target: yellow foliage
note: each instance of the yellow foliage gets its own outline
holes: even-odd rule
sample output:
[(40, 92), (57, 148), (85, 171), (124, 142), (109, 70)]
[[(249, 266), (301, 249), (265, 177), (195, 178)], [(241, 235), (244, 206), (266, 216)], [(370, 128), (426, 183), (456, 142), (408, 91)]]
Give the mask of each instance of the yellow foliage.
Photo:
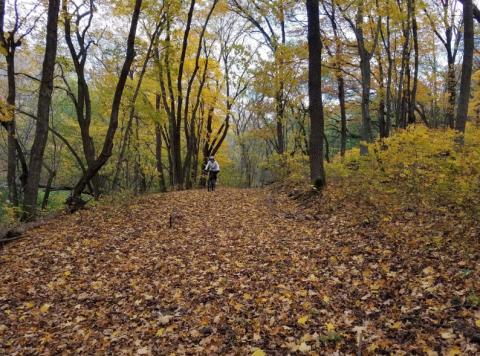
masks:
[(324, 193), (331, 196), (331, 207), (343, 200), (355, 200), (359, 206), (364, 205), (374, 208), (365, 211), (375, 212), (375, 216), (366, 216), (360, 217), (368, 222), (381, 220), (390, 221), (389, 217), (397, 211), (415, 210), (428, 211), (437, 211), (447, 208), (457, 209), (470, 217), (475, 217), (480, 200), (480, 187), (479, 183), (480, 173), (480, 129), (474, 125), (467, 125), (464, 145), (460, 147), (456, 141), (458, 133), (452, 130), (430, 129), (423, 126), (412, 126), (405, 130), (399, 131), (390, 138), (379, 140), (369, 145), (369, 156), (361, 157), (358, 149), (350, 150), (343, 158), (337, 157), (326, 167), (328, 184), (334, 185)]
[[(476, 125), (480, 124), (480, 87), (479, 85), (474, 85), (472, 91), (472, 99), (470, 100), (469, 109), (468, 115), (474, 118)], [(476, 71), (472, 77), (473, 81), (477, 83), (478, 84), (480, 81), (480, 71)]]
[(0, 99), (0, 121), (5, 122), (12, 121), (14, 118), (14, 107), (12, 106)]

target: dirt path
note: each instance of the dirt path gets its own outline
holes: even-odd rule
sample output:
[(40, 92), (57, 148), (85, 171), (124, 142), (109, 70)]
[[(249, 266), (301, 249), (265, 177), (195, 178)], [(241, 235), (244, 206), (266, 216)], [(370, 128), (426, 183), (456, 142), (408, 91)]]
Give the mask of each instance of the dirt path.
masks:
[[(7, 246), (0, 254), (0, 354), (21, 355), (65, 355), (76, 354), (99, 355), (287, 355), (291, 354), (338, 355), (357, 354), (360, 346), (356, 337), (361, 334), (363, 355), (384, 350), (400, 355), (417, 349), (419, 354), (451, 350), (441, 337), (437, 326), (417, 325), (415, 320), (429, 308), (441, 308), (440, 293), (418, 289), (416, 298), (409, 283), (424, 283), (433, 288), (438, 277), (424, 262), (415, 267), (419, 275), (410, 280), (401, 275), (401, 256), (401, 246), (391, 245), (376, 246), (373, 241), (365, 251), (364, 237), (338, 220), (317, 221), (285, 198), (269, 195), (267, 191), (220, 188), (216, 192), (188, 191), (145, 197), (134, 203), (128, 202), (60, 218), (30, 232), (30, 237)], [(473, 356), (478, 349), (463, 337), (455, 347)], [(452, 342), (458, 336), (453, 329), (448, 331)]]

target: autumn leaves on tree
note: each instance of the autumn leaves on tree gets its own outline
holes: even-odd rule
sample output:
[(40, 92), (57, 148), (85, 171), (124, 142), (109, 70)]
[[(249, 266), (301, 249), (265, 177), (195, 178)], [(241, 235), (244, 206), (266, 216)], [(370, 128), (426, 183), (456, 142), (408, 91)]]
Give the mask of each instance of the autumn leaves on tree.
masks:
[[(352, 3), (339, 0), (299, 3), (284, 1), (269, 2), (240, 0), (199, 2), (195, 1), (133, 2), (127, 6), (94, 0), (50, 2), (47, 9), (35, 1), (1, 0), (0, 42), (3, 76), (1, 109), (6, 195), (9, 199), (4, 208), (24, 212), (24, 218), (37, 214), (38, 187), (47, 210), (50, 191), (61, 188), (71, 192), (69, 203), (71, 212), (84, 205), (83, 193), (98, 199), (103, 192), (130, 190), (136, 193), (196, 188), (201, 180), (199, 174), (209, 155), (216, 155), (229, 174), (222, 175), (223, 184), (258, 186), (300, 171), (295, 164), (308, 168), (311, 183), (319, 189), (327, 183), (322, 162), (359, 145), (363, 155), (368, 154), (366, 143), (385, 138), (409, 125), (421, 123), (429, 127), (450, 127), (464, 133), (468, 119), (478, 116), (477, 93), (475, 89), (477, 64), (474, 57), (475, 15), (479, 10), (469, 1), (420, 2), (413, 0), (380, 2), (368, 0)], [(58, 20), (48, 9), (58, 9)], [(474, 98), (469, 110), (470, 92)]]

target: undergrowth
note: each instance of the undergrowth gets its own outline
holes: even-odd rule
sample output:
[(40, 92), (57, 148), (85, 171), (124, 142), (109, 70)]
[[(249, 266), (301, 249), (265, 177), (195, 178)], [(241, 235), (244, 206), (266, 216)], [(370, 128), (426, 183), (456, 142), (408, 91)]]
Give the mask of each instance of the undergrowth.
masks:
[(328, 202), (328, 208), (335, 210), (343, 200), (353, 201), (361, 207), (368, 207), (365, 218), (370, 219), (392, 219), (398, 211), (431, 211), (442, 214), (448, 211), (469, 219), (479, 220), (480, 186), (480, 128), (470, 126), (465, 136), (465, 143), (462, 147), (456, 143), (457, 133), (452, 130), (432, 130), (422, 126), (411, 126), (406, 130), (400, 131), (390, 138), (379, 140), (368, 146), (369, 156), (360, 157), (358, 148), (348, 152), (344, 158), (338, 157), (326, 167), (329, 186), (324, 197)]
[(405, 130), (399, 131), (391, 137), (368, 145), (369, 156), (361, 157), (358, 149), (351, 150), (343, 157), (336, 157), (330, 164), (326, 165), (327, 177), (327, 188), (314, 200), (313, 207), (318, 213), (336, 217), (348, 222), (353, 228), (379, 232), (387, 236), (403, 239), (420, 237), (426, 244), (431, 243), (459, 242), (463, 245), (474, 242), (479, 243), (480, 225), (480, 128), (472, 125), (467, 127), (464, 146), (458, 144), (458, 133), (452, 130), (435, 130), (420, 126), (412, 126)]

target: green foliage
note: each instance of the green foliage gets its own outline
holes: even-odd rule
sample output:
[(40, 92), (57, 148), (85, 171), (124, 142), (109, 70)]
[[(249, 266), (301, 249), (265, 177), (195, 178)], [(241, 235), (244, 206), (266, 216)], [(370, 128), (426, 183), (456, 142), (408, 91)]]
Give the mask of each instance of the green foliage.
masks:
[(470, 290), (468, 294), (468, 300), (467, 300), (469, 304), (474, 305), (479, 305), (480, 301), (480, 297), (479, 296), (474, 290)]
[[(8, 198), (8, 189), (6, 188), (0, 190), (0, 226), (13, 226), (19, 223), (18, 217), (20, 216), (21, 212), (20, 208), (13, 207)], [(53, 212), (58, 211), (64, 208), (64, 204), (70, 193), (70, 191), (51, 191), (49, 196), (48, 205), (46, 209), (41, 212), (42, 216)], [(40, 188), (37, 199), (37, 206), (39, 210), (41, 206), (44, 198), (45, 190)]]
[(318, 339), (318, 340), (322, 342), (333, 341), (339, 342), (342, 341), (342, 338), (340, 333), (336, 332), (331, 332), (326, 335), (319, 336)]
[[(70, 191), (51, 191), (49, 195), (48, 204), (47, 208), (41, 214), (46, 214), (60, 210), (64, 208), (64, 204), (70, 193)], [(45, 193), (45, 189), (40, 189), (37, 198), (37, 206), (41, 208)]]

